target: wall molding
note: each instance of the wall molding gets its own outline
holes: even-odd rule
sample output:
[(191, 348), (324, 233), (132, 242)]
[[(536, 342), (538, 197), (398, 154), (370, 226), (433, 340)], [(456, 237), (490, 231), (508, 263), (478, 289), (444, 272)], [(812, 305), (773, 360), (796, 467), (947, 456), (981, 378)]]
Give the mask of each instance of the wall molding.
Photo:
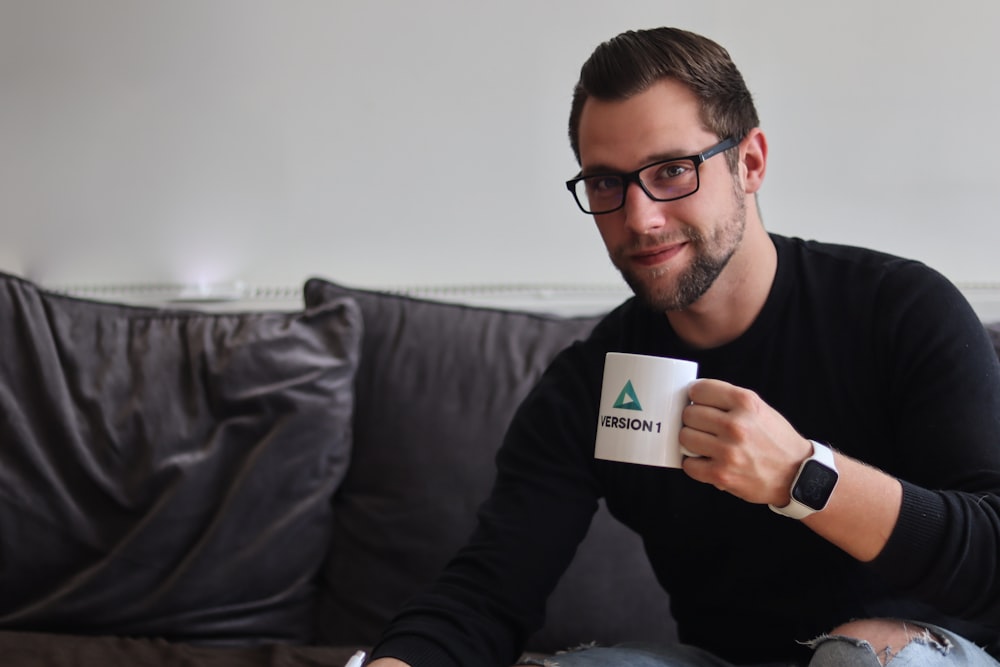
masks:
[[(302, 307), (302, 287), (286, 285), (256, 285), (235, 282), (206, 284), (166, 283), (143, 283), (59, 285), (45, 286), (48, 290), (76, 297), (155, 307), (190, 308), (217, 310), (277, 309), (292, 310)], [(367, 286), (363, 288), (435, 300), (510, 309), (516, 309), (572, 315), (600, 313), (611, 309), (631, 295), (625, 284), (569, 284), (543, 283), (511, 284), (423, 285)], [(984, 320), (1000, 320), (1000, 282), (982, 281), (956, 284)]]
[[(276, 285), (254, 285), (236, 282), (205, 284), (161, 283), (80, 284), (45, 285), (45, 289), (68, 296), (152, 307), (191, 308), (214, 310), (237, 310), (269, 308), (296, 309), (303, 306), (302, 286)], [(411, 285), (351, 286), (433, 300), (509, 309), (517, 309), (564, 314), (591, 314), (609, 310), (629, 296), (630, 292), (624, 284), (573, 285), (569, 284), (467, 284), (463, 285)]]

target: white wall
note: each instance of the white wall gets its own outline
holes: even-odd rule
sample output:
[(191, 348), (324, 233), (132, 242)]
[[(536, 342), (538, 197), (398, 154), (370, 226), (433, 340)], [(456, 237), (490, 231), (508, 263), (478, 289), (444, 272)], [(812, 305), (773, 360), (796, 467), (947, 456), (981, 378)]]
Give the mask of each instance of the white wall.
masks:
[(446, 0), (0, 0), (0, 268), (49, 285), (241, 281), (255, 285), (294, 286), (316, 273), (361, 286), (547, 283), (620, 285), (589, 219), (578, 212), (561, 183), (577, 169), (564, 134), (569, 101), (579, 66), (597, 43), (624, 29), (671, 24), (708, 34), (730, 49), (757, 100), (772, 154), (762, 202), (767, 227), (786, 234), (867, 245), (923, 259), (959, 283), (1000, 283), (1000, 227), (995, 219), (1000, 182), (996, 123), (1000, 115), (1000, 4), (992, 0), (842, 0), (833, 4), (795, 0), (473, 1)]

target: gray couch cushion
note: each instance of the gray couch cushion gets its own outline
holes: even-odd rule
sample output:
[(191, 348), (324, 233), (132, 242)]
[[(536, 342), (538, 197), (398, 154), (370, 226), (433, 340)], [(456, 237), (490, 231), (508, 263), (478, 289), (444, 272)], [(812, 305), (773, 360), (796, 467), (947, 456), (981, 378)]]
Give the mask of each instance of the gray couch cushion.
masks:
[(13, 632), (0, 631), (0, 663), (5, 667), (341, 667), (350, 657), (355, 649), (281, 644), (273, 644), (245, 647), (211, 647), (169, 642), (153, 638), (127, 638), (108, 636), (95, 637), (68, 635), (53, 636), (45, 633)]
[(0, 628), (76, 633), (157, 636), (175, 640), (221, 642), (312, 639), (316, 578), (330, 541), (330, 499), (348, 465), (353, 383), (362, 328), (357, 306), (348, 300), (333, 301), (307, 312), (210, 314), (128, 307), (54, 295), (11, 275), (0, 276)]
[[(356, 385), (353, 465), (335, 497), (335, 546), (326, 567), (321, 616), (323, 642), (372, 644), (400, 604), (433, 578), (469, 535), (477, 508), (492, 486), (495, 456), (512, 413), (553, 357), (573, 340), (587, 335), (599, 317), (566, 318), (455, 305), (348, 288), (315, 278), (305, 283), (305, 302), (312, 307), (347, 296), (360, 305), (366, 327)], [(549, 651), (584, 641), (610, 642), (625, 639), (671, 639), (673, 627), (666, 597), (654, 579), (638, 538), (611, 518), (602, 507), (575, 559), (550, 601), (547, 625), (528, 645), (532, 650)]]
[(992, 341), (999, 358), (1000, 356), (1000, 321), (993, 321), (986, 324), (986, 330)]

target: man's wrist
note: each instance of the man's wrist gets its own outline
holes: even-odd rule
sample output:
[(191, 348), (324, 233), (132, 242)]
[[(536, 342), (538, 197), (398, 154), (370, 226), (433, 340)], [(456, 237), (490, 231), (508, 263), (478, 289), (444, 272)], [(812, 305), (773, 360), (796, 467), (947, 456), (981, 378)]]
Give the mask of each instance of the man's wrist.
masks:
[(779, 507), (771, 504), (769, 509), (781, 515), (800, 520), (816, 512), (822, 511), (826, 507), (839, 479), (839, 475), (832, 449), (827, 445), (811, 440), (813, 450), (811, 455), (801, 464), (789, 490), (789, 504)]

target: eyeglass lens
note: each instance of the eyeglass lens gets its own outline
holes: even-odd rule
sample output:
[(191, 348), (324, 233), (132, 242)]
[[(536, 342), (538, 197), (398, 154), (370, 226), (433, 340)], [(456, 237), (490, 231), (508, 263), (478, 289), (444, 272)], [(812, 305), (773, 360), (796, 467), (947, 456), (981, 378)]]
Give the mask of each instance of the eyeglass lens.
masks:
[[(685, 197), (698, 189), (698, 173), (696, 164), (691, 159), (682, 159), (648, 165), (638, 173), (638, 179), (646, 194), (656, 200), (670, 200)], [(579, 180), (575, 186), (576, 197), (588, 213), (600, 213), (617, 209), (623, 204), (627, 179), (624, 175), (597, 175)]]

